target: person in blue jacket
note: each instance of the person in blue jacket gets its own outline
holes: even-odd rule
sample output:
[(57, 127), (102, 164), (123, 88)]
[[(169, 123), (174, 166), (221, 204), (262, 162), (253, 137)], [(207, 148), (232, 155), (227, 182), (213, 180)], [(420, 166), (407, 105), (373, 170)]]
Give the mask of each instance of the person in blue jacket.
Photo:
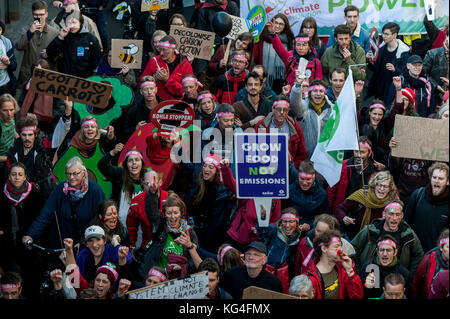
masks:
[(29, 228), (22, 240), (23, 244), (30, 240), (43, 238), (48, 240), (48, 246), (52, 248), (62, 248), (62, 238), (72, 238), (75, 243), (79, 243), (84, 237), (84, 232), (88, 224), (96, 215), (96, 210), (98, 205), (105, 200), (105, 195), (98, 184), (88, 179), (88, 175), (87, 170), (82, 161), (79, 157), (75, 156), (69, 160), (65, 166), (67, 181), (59, 183), (51, 193), (39, 215)]
[[(295, 175), (299, 177), (289, 186), (289, 199), (282, 200), (282, 209), (286, 207), (291, 207), (295, 208), (301, 217), (300, 222), (300, 226), (302, 227), (302, 231), (306, 232), (312, 228), (314, 223), (314, 218), (318, 215), (325, 213), (329, 213), (329, 202), (326, 192), (319, 184), (316, 180), (315, 174), (316, 172), (311, 161), (305, 161), (300, 164), (298, 173), (294, 171), (290, 176)], [(290, 168), (291, 171), (296, 170), (292, 165)]]

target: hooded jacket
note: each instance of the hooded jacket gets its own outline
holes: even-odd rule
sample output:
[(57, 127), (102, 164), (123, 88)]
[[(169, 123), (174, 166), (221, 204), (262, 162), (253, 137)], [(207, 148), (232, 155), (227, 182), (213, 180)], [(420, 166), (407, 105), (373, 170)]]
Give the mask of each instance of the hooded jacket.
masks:
[[(354, 258), (357, 270), (359, 269), (363, 263), (375, 256), (376, 252), (376, 244), (378, 239), (382, 233), (385, 220), (386, 219), (380, 218), (365, 226), (353, 239), (351, 243), (355, 249), (356, 253)], [(402, 219), (397, 233), (399, 233), (401, 239), (399, 244), (397, 257), (400, 263), (412, 273), (414, 273), (417, 268), (424, 253), (418, 237), (409, 225)]]
[[(292, 86), (294, 84), (296, 76), (295, 71), (298, 67), (300, 57), (295, 50), (287, 51), (277, 34), (273, 37), (272, 44), (274, 49), (285, 65), (285, 81)], [(308, 53), (306, 58), (308, 61), (306, 68), (306, 72), (311, 71), (309, 79), (311, 81), (317, 79), (323, 79), (321, 61), (317, 58), (317, 54), (315, 48), (310, 46), (310, 49)]]
[(304, 105), (306, 101), (302, 100), (302, 90), (301, 86), (294, 85), (290, 93), (291, 109), (296, 116), (304, 135), (308, 159), (311, 158), (321, 134), (332, 111), (333, 106), (326, 95), (324, 96), (325, 102), (320, 115), (315, 111), (308, 99), (308, 105)]
[(95, 36), (87, 31), (86, 26), (82, 25), (80, 31), (73, 33), (70, 32), (62, 41), (58, 35), (48, 46), (46, 50), (48, 57), (54, 59), (61, 53), (63, 54), (62, 58), (58, 61), (58, 70), (63, 73), (84, 78), (87, 78), (93, 75), (96, 68), (99, 65), (101, 57), (101, 52), (99, 42)]
[[(294, 163), (295, 168), (299, 169), (298, 168), (301, 162), (305, 161), (307, 158), (307, 153), (303, 131), (297, 122), (289, 116), (286, 120), (289, 126), (290, 137), (289, 140), (289, 153)], [(270, 112), (265, 118), (255, 125), (255, 131), (263, 133), (270, 133), (270, 127), (272, 122), (273, 116), (273, 112)]]

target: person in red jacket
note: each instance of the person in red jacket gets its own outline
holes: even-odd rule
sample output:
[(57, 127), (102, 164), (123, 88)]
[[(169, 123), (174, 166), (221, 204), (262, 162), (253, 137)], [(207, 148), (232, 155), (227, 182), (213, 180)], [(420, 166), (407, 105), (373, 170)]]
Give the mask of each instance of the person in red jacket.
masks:
[(183, 87), (181, 82), (184, 76), (188, 74), (193, 74), (192, 67), (187, 58), (175, 52), (177, 46), (176, 41), (172, 36), (167, 35), (160, 40), (159, 45), (161, 48), (161, 54), (149, 60), (143, 72), (139, 78), (139, 82), (142, 77), (148, 75), (153, 76), (156, 80), (159, 97), (163, 100), (180, 100), (184, 92)]
[(305, 161), (307, 158), (307, 154), (303, 132), (297, 121), (288, 115), (290, 107), (288, 98), (283, 95), (275, 97), (272, 107), (272, 112), (270, 113), (262, 120), (255, 125), (256, 132), (261, 133), (287, 133), (289, 136), (289, 147), (288, 147), (290, 155), (293, 158), (294, 166), (298, 169), (301, 162)]
[(304, 33), (299, 33), (295, 39), (295, 43), (294, 50), (288, 51), (283, 45), (278, 35), (273, 33), (273, 22), (271, 21), (267, 23), (266, 27), (272, 36), (272, 46), (285, 65), (285, 72), (284, 77), (286, 82), (292, 86), (294, 85), (296, 76), (294, 71), (298, 69), (300, 59), (302, 58), (308, 60), (305, 73), (310, 82), (316, 79), (323, 79), (322, 69), (320, 60), (317, 57), (316, 49), (310, 44), (310, 40), (308, 35)]
[(438, 239), (437, 247), (427, 252), (421, 261), (415, 273), (412, 285), (412, 299), (427, 299), (429, 296), (432, 282), (439, 272), (449, 269), (449, 229), (444, 229)]
[(145, 207), (157, 204), (160, 210), (161, 216), (163, 216), (162, 210), (162, 206), (166, 199), (168, 192), (161, 189), (162, 180), (158, 172), (153, 170), (145, 172), (143, 179), (143, 187), (145, 191), (134, 198), (130, 206), (130, 210), (127, 218), (126, 225), (129, 232), (130, 240), (130, 247), (135, 247), (137, 240), (139, 225), (142, 230), (142, 240), (141, 247), (145, 247), (151, 240), (152, 227), (157, 227), (157, 225), (153, 225), (147, 214), (151, 209)]
[(317, 257), (315, 261), (315, 267), (314, 271), (309, 271), (307, 274), (313, 285), (314, 293), (314, 299), (362, 299), (364, 295), (363, 286), (360, 277), (354, 272), (352, 259), (342, 250), (341, 241), (341, 236), (338, 230), (329, 230), (319, 235), (314, 241), (314, 249)]
[(213, 84), (211, 89), (211, 93), (216, 96), (217, 101), (220, 103), (226, 103), (231, 105), (235, 102), (235, 98), (237, 94), (245, 85), (245, 79), (247, 75), (248, 71), (247, 69), (249, 65), (249, 53), (245, 51), (241, 50), (239, 51), (234, 51), (231, 59), (232, 63), (232, 68), (224, 73), (218, 76), (216, 80)]

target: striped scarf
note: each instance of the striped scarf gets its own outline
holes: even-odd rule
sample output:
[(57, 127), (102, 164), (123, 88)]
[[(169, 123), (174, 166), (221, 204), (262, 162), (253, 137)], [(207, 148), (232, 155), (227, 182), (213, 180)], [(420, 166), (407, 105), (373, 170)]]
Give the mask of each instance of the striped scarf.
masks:
[(64, 184), (63, 189), (64, 194), (68, 195), (68, 192), (70, 196), (73, 201), (77, 201), (81, 199), (85, 196), (88, 191), (88, 178), (86, 177), (82, 180), (81, 185), (81, 189), (77, 189), (69, 186), (67, 180)]

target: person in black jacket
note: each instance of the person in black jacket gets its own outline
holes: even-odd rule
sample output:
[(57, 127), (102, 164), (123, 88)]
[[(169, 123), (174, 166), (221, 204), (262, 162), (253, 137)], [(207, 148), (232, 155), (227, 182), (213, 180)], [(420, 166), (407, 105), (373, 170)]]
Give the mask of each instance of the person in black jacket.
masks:
[(203, 271), (207, 271), (208, 279), (209, 279), (208, 284), (209, 291), (207, 295), (207, 299), (214, 299), (218, 300), (223, 299), (232, 299), (231, 295), (223, 289), (218, 286), (219, 280), (220, 271), (220, 267), (214, 259), (210, 258), (205, 258), (198, 267), (199, 272)]
[(264, 266), (267, 260), (267, 249), (265, 244), (256, 241), (251, 243), (246, 247), (244, 252), (245, 262), (245, 266), (235, 267), (228, 269), (223, 275), (221, 282), (222, 283), (221, 287), (230, 293), (233, 299), (242, 299), (244, 289), (253, 286), (270, 290), (281, 293), (283, 292), (282, 284), (279, 278), (265, 270)]
[(89, 33), (83, 25), (84, 21), (83, 17), (79, 11), (75, 11), (65, 19), (67, 27), (62, 29), (60, 33), (48, 46), (46, 51), (49, 58), (54, 59), (62, 53), (62, 57), (58, 62), (58, 70), (63, 73), (84, 78), (92, 76), (96, 67), (100, 64), (101, 52), (98, 40), (93, 34)]
[(30, 182), (32, 182), (38, 185), (40, 194), (45, 198), (49, 196), (51, 192), (56, 185), (55, 181), (51, 175), (52, 169), (52, 164), (51, 159), (55, 150), (50, 149), (46, 149), (38, 138), (39, 134), (39, 129), (36, 127), (38, 122), (35, 115), (32, 114), (18, 121), (17, 126), (20, 138), (16, 139), (13, 145), (7, 152), (7, 166), (17, 162), (23, 163), (29, 173), (28, 177)]

